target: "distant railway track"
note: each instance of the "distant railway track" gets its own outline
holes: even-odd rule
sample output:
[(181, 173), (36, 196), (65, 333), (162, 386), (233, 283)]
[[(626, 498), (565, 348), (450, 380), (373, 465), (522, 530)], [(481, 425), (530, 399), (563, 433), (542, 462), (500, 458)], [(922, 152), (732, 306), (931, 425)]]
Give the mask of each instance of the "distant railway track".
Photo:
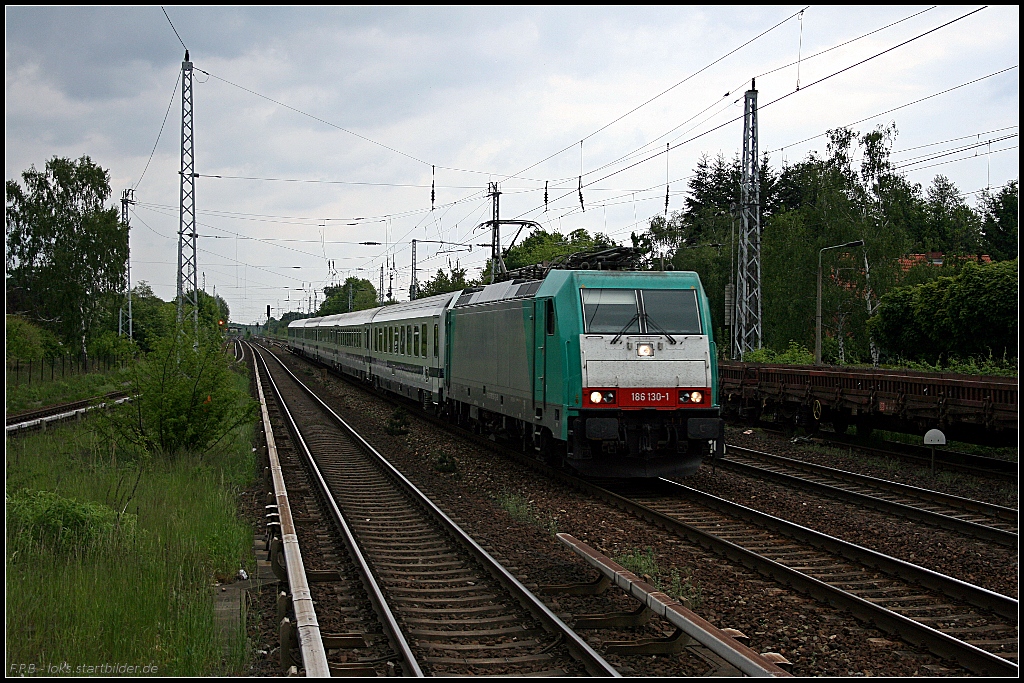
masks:
[(105, 406), (107, 402), (120, 403), (130, 400), (129, 396), (124, 392), (114, 392), (103, 395), (61, 404), (54, 405), (30, 411), (26, 411), (6, 416), (6, 435), (16, 435), (32, 429), (45, 429), (49, 425), (73, 419), (79, 419), (88, 412), (96, 408)]
[[(935, 467), (945, 470), (985, 477), (1015, 481), (1019, 479), (1017, 462), (942, 449), (935, 449)], [(885, 448), (863, 443), (862, 439), (854, 436), (825, 432), (816, 433), (814, 438), (829, 443), (845, 446), (884, 457), (893, 458), (923, 466), (931, 466), (931, 450), (927, 447), (890, 441)]]
[(845, 471), (737, 446), (729, 445), (726, 458), (716, 461), (716, 465), (759, 479), (774, 479), (787, 485), (800, 487), (827, 496), (963, 534), (1015, 548), (1018, 543), (1018, 511), (1013, 509)]
[[(1017, 600), (774, 517), (667, 480), (659, 480), (648, 491), (605, 488), (554, 469), (516, 451), (479, 436), (458, 429), (458, 435), (479, 446), (502, 453), (697, 544), (820, 601), (848, 612), (858, 619), (982, 675), (1018, 675)], [(451, 425), (426, 413), (419, 416), (449, 430)]]
[(101, 395), (75, 401), (52, 405), (36, 409), (9, 414), (4, 417), (7, 426), (39, 419), (72, 411), (89, 406), (96, 402), (121, 398), (127, 396), (126, 392), (116, 391)]
[(258, 363), (286, 415), (295, 441), (310, 454), (310, 463), (323, 487), (323, 495), (346, 525), (372, 573), (380, 582), (382, 599), (403, 629), (409, 646), (407, 672), (415, 666), (432, 675), (485, 674), (526, 674), (543, 675), (588, 673), (601, 676), (619, 676), (618, 672), (427, 498), (276, 359)]

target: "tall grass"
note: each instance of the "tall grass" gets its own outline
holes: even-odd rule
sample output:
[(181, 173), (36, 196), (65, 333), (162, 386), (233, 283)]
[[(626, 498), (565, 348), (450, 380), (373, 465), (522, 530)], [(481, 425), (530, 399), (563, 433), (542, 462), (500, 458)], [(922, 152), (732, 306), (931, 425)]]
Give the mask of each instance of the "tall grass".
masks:
[[(107, 527), (88, 542), (54, 543), (49, 536), (32, 533), (25, 516), (7, 519), (7, 664), (67, 662), (73, 674), (78, 665), (112, 664), (155, 665), (160, 675), (239, 674), (244, 631), (227, 644), (233, 654), (225, 660), (223, 638), (214, 620), (212, 583), (233, 577), (241, 567), (251, 572), (252, 531), (248, 524), (237, 518), (237, 492), (253, 478), (252, 426), (241, 427), (220, 444), (216, 453), (167, 456), (117, 452), (93, 433), (89, 422), (6, 442), (7, 497), (18, 497), (24, 491), (51, 491), (65, 501), (94, 504), (91, 510), (107, 509), (110, 513), (94, 515), (104, 520), (113, 515), (135, 522)], [(234, 376), (242, 387), (244, 378)]]

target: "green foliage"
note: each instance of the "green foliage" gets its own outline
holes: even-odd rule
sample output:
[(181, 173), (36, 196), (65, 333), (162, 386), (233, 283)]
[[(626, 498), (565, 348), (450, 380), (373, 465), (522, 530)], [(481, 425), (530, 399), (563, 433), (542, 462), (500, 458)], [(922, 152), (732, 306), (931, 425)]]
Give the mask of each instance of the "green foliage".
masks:
[(1017, 339), (1018, 263), (1016, 259), (985, 265), (967, 263), (957, 276), (942, 277), (920, 285), (896, 288), (881, 298), (875, 318), (869, 323), (872, 336), (889, 357), (936, 364), (943, 358), (969, 359), (996, 356), (1017, 357)]
[(227, 355), (223, 352), (221, 337), (216, 331), (201, 327), (198, 341), (186, 332), (171, 335), (157, 341), (152, 352), (132, 367), (130, 392), (137, 398), (111, 413), (109, 428), (110, 438), (123, 444), (131, 444), (151, 452), (155, 450), (171, 455), (184, 451), (205, 453), (240, 425), (254, 419), (257, 406), (244, 389), (233, 384)]
[(766, 363), (796, 365), (809, 365), (814, 363), (814, 354), (797, 342), (790, 340), (788, 347), (784, 352), (778, 353), (767, 347), (749, 352), (743, 355), (742, 362), (757, 363)]
[(343, 285), (325, 287), (324, 291), (325, 299), (316, 312), (315, 316), (323, 316), (349, 312), (349, 298), (351, 290), (352, 302), (351, 312), (378, 307), (377, 292), (373, 285), (367, 280), (354, 277), (348, 277)]
[(444, 473), (459, 473), (459, 463), (454, 457), (442, 452), (434, 457), (433, 462), (433, 467), (436, 471)]
[(20, 316), (7, 314), (6, 319), (5, 339), (6, 347), (6, 357), (8, 361), (16, 359), (26, 360), (57, 356), (65, 352), (64, 347), (56, 337), (47, 330)]
[(619, 556), (614, 557), (613, 560), (626, 569), (641, 577), (645, 575), (652, 577), (658, 574), (660, 570), (658, 566), (653, 548), (649, 547), (644, 550), (636, 549)]
[[(582, 227), (563, 236), (560, 232), (548, 232), (542, 229), (536, 229), (504, 253), (503, 258), (506, 266), (509, 270), (551, 261), (557, 257), (579, 252), (610, 247), (616, 245), (609, 237), (598, 232), (592, 236)], [(490, 267), (490, 258), (482, 270), (482, 278), (489, 279)]]
[(8, 312), (24, 312), (34, 319), (42, 321), (66, 343), (86, 354), (88, 341), (104, 313), (123, 286), (128, 256), (128, 228), (119, 221), (117, 208), (104, 206), (110, 195), (109, 174), (84, 156), (77, 161), (55, 157), (48, 161), (42, 173), (33, 167), (22, 173), (24, 188), (15, 181), (6, 181), (6, 287)]
[(1018, 180), (1011, 181), (994, 195), (987, 191), (982, 193), (980, 203), (983, 216), (981, 228), (986, 249), (994, 260), (1008, 260), (1017, 258), (1019, 252), (1018, 233), (1019, 194)]
[(442, 269), (438, 269), (437, 274), (431, 279), (422, 284), (419, 289), (418, 297), (422, 298), (460, 290), (473, 286), (478, 283), (466, 280), (466, 269), (457, 266), (450, 268), (450, 273), (445, 273)]
[[(135, 526), (134, 516), (128, 515), (120, 518), (116, 511), (105, 505), (92, 502), (82, 502), (67, 498), (50, 491), (23, 489), (5, 497), (8, 527), (14, 537), (24, 533), (31, 542), (42, 543), (54, 549), (86, 548), (101, 536), (111, 533), (116, 529), (129, 533)], [(26, 543), (25, 538), (18, 543)]]
[(666, 591), (671, 596), (678, 600), (690, 609), (699, 609), (703, 603), (703, 591), (702, 586), (699, 581), (693, 581), (692, 576), (692, 571), (685, 571), (685, 578), (681, 576), (679, 571), (673, 567), (670, 574), (670, 584)]
[[(266, 334), (274, 336), (286, 337), (288, 325), (295, 320), (306, 318), (308, 315), (298, 311), (292, 311), (282, 315), (280, 319), (271, 318), (265, 326)], [(247, 327), (246, 331), (247, 339), (251, 332)]]
[(521, 523), (532, 524), (536, 523), (537, 519), (532, 506), (532, 502), (522, 495), (510, 492), (503, 492), (498, 495), (497, 500), (500, 507), (504, 510), (516, 521)]
[(401, 436), (409, 433), (409, 420), (408, 415), (404, 409), (400, 408), (396, 408), (389, 419), (385, 426), (385, 431), (389, 434), (395, 436)]
[[(240, 673), (238, 662), (245, 646), (244, 632), (225, 643), (215, 620), (210, 583), (231, 578), (241, 568), (253, 569), (251, 525), (237, 516), (238, 492), (254, 479), (250, 426), (235, 431), (209, 458), (146, 459), (138, 464), (112, 462), (107, 444), (92, 432), (97, 423), (93, 420), (23, 436), (7, 446), (8, 498), (27, 500), (14, 515), (7, 514), (7, 627), (20, 636), (6, 640), (7, 657), (12, 661), (125, 662), (157, 665), (157, 674), (195, 676)], [(60, 547), (23, 531), (25, 517), (42, 520), (36, 529), (64, 529), (62, 538), (79, 533), (93, 538), (88, 546)], [(111, 521), (124, 507), (119, 533), (111, 533)], [(233, 651), (226, 663), (224, 645)]]

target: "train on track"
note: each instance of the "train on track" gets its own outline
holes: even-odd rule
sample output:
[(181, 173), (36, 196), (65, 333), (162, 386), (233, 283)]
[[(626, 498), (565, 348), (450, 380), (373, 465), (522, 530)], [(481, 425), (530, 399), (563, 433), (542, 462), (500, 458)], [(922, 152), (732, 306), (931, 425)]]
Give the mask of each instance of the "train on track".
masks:
[(949, 439), (991, 446), (1012, 446), (1018, 442), (1018, 380), (1012, 377), (988, 377), (888, 369), (837, 367), (815, 367), (803, 365), (769, 365), (726, 361), (719, 365), (723, 413), (743, 418), (753, 424), (763, 415), (773, 415), (775, 422), (814, 433), (822, 422), (830, 424), (836, 432), (844, 433), (853, 425), (859, 434), (866, 435), (875, 429), (922, 435), (930, 429), (940, 428)]
[(287, 344), (292, 351), (380, 389), (416, 401), (423, 407), (475, 432), (497, 436), (590, 477), (634, 477), (685, 476), (695, 473), (704, 459), (724, 452), (724, 423), (720, 416), (717, 359), (707, 298), (697, 273), (664, 271), (551, 270), (541, 279), (516, 279), (352, 313), (295, 320), (289, 325)]

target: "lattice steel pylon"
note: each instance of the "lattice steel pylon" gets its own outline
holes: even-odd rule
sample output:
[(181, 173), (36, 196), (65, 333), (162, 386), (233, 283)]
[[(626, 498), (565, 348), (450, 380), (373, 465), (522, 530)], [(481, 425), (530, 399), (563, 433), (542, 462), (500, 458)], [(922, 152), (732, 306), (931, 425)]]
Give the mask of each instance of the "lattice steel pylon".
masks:
[(195, 212), (195, 178), (198, 177), (194, 170), (193, 99), (192, 76), (193, 66), (187, 49), (182, 64), (182, 112), (180, 190), (180, 214), (178, 252), (177, 301), (177, 322), (180, 330), (187, 307), (191, 307), (194, 326), (195, 344), (198, 344), (198, 313), (197, 260)]
[(742, 168), (740, 192), (741, 227), (738, 243), (734, 325), (733, 330), (733, 349), (739, 358), (745, 353), (762, 347), (761, 245), (761, 219), (757, 121), (757, 93), (753, 79), (750, 90), (745, 93)]
[(130, 263), (130, 219), (129, 206), (134, 204), (134, 189), (126, 189), (122, 191), (121, 202), (121, 221), (126, 230), (126, 239), (128, 243), (128, 255), (126, 262), (125, 294), (127, 305), (127, 318), (125, 321), (123, 305), (119, 312), (119, 336), (125, 336), (126, 332), (129, 339), (133, 339), (132, 301)]

